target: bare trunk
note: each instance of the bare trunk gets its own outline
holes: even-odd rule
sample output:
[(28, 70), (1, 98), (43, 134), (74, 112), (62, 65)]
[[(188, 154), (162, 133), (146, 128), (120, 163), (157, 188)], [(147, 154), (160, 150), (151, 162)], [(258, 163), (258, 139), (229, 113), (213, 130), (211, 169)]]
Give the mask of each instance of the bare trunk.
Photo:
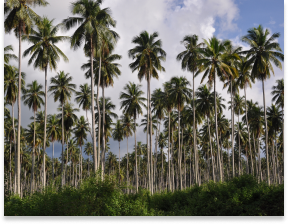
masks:
[[(102, 114), (103, 118), (102, 127), (102, 150), (101, 167), (101, 178), (103, 181), (104, 177), (104, 171), (105, 155), (105, 148), (106, 150), (105, 143), (105, 97), (104, 88), (105, 86), (104, 79), (103, 77), (102, 84), (102, 104), (103, 110)], [(100, 111), (100, 108), (99, 109)]]
[(207, 116), (208, 125), (209, 137), (210, 148), (211, 154), (212, 170), (212, 175), (214, 183), (216, 180), (215, 176), (215, 172), (214, 168), (215, 166), (213, 157), (213, 153), (211, 140), (210, 127), (210, 118), (211, 117)]
[(170, 112), (168, 112), (168, 188), (170, 192), (171, 190), (171, 177), (170, 162)]
[(62, 158), (61, 173), (61, 179), (62, 177), (61, 186), (63, 187), (65, 183), (64, 182), (65, 180), (64, 175), (64, 171), (63, 173), (64, 169), (64, 107), (63, 109), (64, 104), (62, 102)]
[(119, 142), (119, 185), (120, 183), (121, 178), (120, 171), (120, 140)]
[(241, 173), (241, 150), (240, 137), (239, 122), (240, 110), (238, 110), (238, 174), (240, 177)]
[(134, 121), (135, 129), (134, 133), (135, 139), (135, 159), (136, 165), (135, 169), (136, 177), (136, 191), (138, 194), (138, 173), (137, 158), (137, 151), (136, 136), (136, 114), (134, 114)]
[(130, 193), (128, 191), (129, 179), (128, 166), (129, 162), (128, 151), (128, 136), (127, 138), (127, 170), (126, 174), (127, 188), (127, 193)]
[(54, 184), (54, 140), (52, 143), (52, 180)]
[(12, 123), (13, 133), (13, 137), (14, 153), (14, 165), (15, 163), (14, 168), (14, 194), (16, 194), (16, 178), (17, 170), (16, 172), (17, 158), (17, 154), (16, 139), (15, 132), (14, 117), (14, 102), (12, 102)]
[(194, 149), (195, 165), (195, 182), (197, 185), (198, 181), (198, 168), (197, 151), (198, 151), (197, 148), (196, 131), (196, 127), (195, 114), (195, 87), (194, 82), (195, 84), (194, 79), (194, 70), (193, 73), (193, 137)]
[(43, 187), (45, 190), (46, 182), (46, 172), (45, 165), (46, 165), (45, 161), (46, 141), (46, 134), (47, 118), (47, 65), (45, 68), (45, 102), (44, 119), (44, 132), (43, 149)]
[(182, 190), (182, 182), (181, 167), (181, 149), (180, 144), (181, 146), (180, 142), (181, 144), (180, 131), (180, 107), (178, 104), (178, 162), (179, 172), (178, 170), (179, 174), (180, 178), (179, 177), (180, 183), (180, 190)]
[(150, 81), (150, 75), (149, 73), (148, 82), (148, 86), (149, 102), (149, 112), (148, 110), (150, 119), (149, 123), (150, 121), (150, 127), (149, 125), (150, 131), (149, 135), (150, 149), (150, 162), (151, 166), (150, 170), (151, 174), (150, 178), (151, 188), (151, 194), (153, 194), (154, 187), (153, 178), (153, 165), (152, 148), (152, 122), (151, 105), (151, 98)]
[(234, 105), (233, 101), (232, 86), (232, 80), (230, 81), (230, 85), (231, 91), (230, 89), (231, 97), (231, 127), (232, 131), (231, 136), (231, 142), (232, 158), (232, 176), (234, 179), (235, 175), (235, 170), (234, 153)]

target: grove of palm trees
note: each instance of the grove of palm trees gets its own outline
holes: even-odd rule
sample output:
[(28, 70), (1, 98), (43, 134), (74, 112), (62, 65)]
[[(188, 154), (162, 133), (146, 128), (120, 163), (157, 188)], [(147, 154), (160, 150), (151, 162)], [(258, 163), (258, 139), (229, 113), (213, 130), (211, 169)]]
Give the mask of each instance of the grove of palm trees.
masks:
[[(284, 215), (284, 79), (277, 79), (272, 88), (267, 88), (267, 83), (275, 73), (274, 69), (282, 69), (284, 61), (283, 47), (277, 40), (285, 33), (273, 32), (261, 25), (250, 27), (240, 39), (246, 47), (238, 46), (231, 40), (214, 36), (203, 38), (189, 29), (178, 41), (180, 51), (170, 56), (164, 46), (164, 37), (155, 30), (144, 30), (134, 34), (133, 39), (124, 39), (132, 46), (121, 53), (117, 50), (122, 36), (117, 31), (118, 23), (111, 9), (103, 6), (103, 0), (76, 0), (70, 3), (70, 15), (57, 24), (54, 19), (37, 14), (37, 10), (49, 5), (49, 0), (6, 0), (4, 4), (4, 23), (5, 35), (12, 34), (17, 37), (17, 45), (5, 45), (4, 52), (4, 214), (8, 216), (21, 215), (180, 215)], [(79, 68), (82, 73), (65, 70), (58, 64), (65, 62), (68, 66), (71, 55), (66, 53), (67, 48), (73, 49), (73, 54), (84, 54), (86, 59)], [(258, 103), (246, 92), (258, 84), (262, 88)], [(166, 61), (169, 56), (178, 64), (178, 74), (169, 71)], [(125, 76), (137, 77), (137, 82), (128, 80), (118, 92), (119, 80)], [(28, 82), (29, 75), (26, 71), (31, 67), (37, 72), (37, 79)], [(23, 120), (23, 107), (29, 113), (30, 121)], [(129, 57), (129, 64), (120, 63), (124, 55)], [(74, 80), (80, 76), (86, 82), (80, 84)], [(124, 66), (130, 69), (130, 74), (122, 72)], [(153, 83), (160, 83), (161, 87), (153, 89)], [(23, 57), (28, 59), (28, 65), (22, 62)], [(23, 42), (30, 47), (23, 49)], [(223, 88), (229, 100), (221, 92)], [(161, 83), (163, 73), (166, 81)], [(47, 98), (54, 99), (52, 105)], [(45, 200), (45, 205), (40, 202)]]

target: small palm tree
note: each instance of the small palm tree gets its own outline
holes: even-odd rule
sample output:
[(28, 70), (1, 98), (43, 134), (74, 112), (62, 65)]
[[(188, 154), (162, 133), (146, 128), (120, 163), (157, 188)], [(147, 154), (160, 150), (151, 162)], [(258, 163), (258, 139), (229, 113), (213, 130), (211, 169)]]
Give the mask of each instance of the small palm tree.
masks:
[(69, 74), (70, 73), (65, 74), (64, 71), (60, 71), (56, 76), (51, 78), (51, 84), (53, 84), (49, 87), (49, 91), (50, 93), (51, 91), (54, 96), (54, 102), (58, 101), (59, 100), (61, 104), (62, 108), (62, 165), (61, 169), (62, 179), (62, 187), (65, 183), (64, 182), (64, 172), (63, 174), (64, 162), (63, 164), (64, 158), (63, 159), (64, 153), (64, 107), (64, 103), (68, 101), (67, 100), (71, 98), (72, 91), (73, 92), (75, 92), (76, 85), (72, 83), (71, 84), (72, 78)]
[[(40, 90), (44, 87), (40, 84), (38, 84), (37, 79), (30, 84), (27, 85), (27, 90), (24, 91), (24, 95), (22, 97), (23, 102), (24, 100), (24, 105), (28, 105), (29, 109), (33, 108), (32, 109), (34, 113), (34, 127), (35, 125), (35, 120), (37, 109), (40, 109), (42, 104), (43, 106), (44, 104), (44, 102), (42, 98), (43, 96), (44, 98), (45, 94), (43, 91)], [(34, 190), (34, 174), (35, 154), (35, 127), (34, 130), (33, 140), (32, 155), (32, 161), (31, 180), (31, 188), (30, 190), (32, 194)], [(47, 143), (45, 142), (44, 142), (45, 144)]]
[(280, 33), (274, 33), (269, 37), (270, 33), (268, 29), (264, 29), (260, 24), (257, 28), (252, 28), (248, 30), (248, 34), (242, 37), (242, 41), (248, 43), (251, 48), (246, 51), (241, 52), (246, 55), (249, 59), (248, 65), (252, 65), (251, 75), (253, 79), (258, 79), (262, 81), (263, 99), (264, 112), (265, 126), (265, 148), (266, 152), (267, 176), (267, 182), (270, 186), (270, 173), (269, 164), (268, 141), (268, 131), (266, 113), (265, 91), (264, 82), (265, 80), (270, 78), (272, 72), (274, 76), (274, 71), (271, 62), (278, 68), (282, 69), (282, 65), (280, 61), (284, 61), (284, 56), (280, 47), (279, 43), (275, 42), (276, 39), (280, 37)]

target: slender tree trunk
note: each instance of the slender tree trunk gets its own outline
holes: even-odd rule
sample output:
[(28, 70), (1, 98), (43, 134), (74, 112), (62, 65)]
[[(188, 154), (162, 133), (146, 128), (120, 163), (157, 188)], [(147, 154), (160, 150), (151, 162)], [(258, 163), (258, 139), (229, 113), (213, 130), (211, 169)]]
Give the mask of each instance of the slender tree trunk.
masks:
[(181, 144), (180, 131), (180, 107), (178, 104), (178, 162), (179, 172), (178, 170), (179, 174), (180, 178), (179, 177), (180, 185), (180, 190), (182, 190), (183, 189), (182, 184), (181, 166), (181, 149), (180, 144), (181, 146), (180, 142)]
[(150, 131), (149, 135), (150, 149), (150, 159), (151, 169), (150, 167), (151, 173), (152, 175), (150, 177), (151, 191), (152, 196), (153, 194), (154, 185), (153, 180), (153, 165), (152, 148), (152, 122), (151, 105), (151, 98), (150, 81), (150, 74), (149, 72), (148, 82), (148, 86), (149, 102), (149, 107), (150, 127), (149, 125)]
[(64, 103), (62, 103), (62, 158), (61, 173), (61, 179), (62, 177), (61, 186), (63, 187), (65, 183), (64, 182), (65, 180), (64, 175), (64, 171), (63, 173), (64, 169), (64, 107), (63, 109)]
[[(103, 77), (102, 84), (102, 105), (103, 109), (102, 116), (103, 114), (102, 131), (102, 151), (101, 168), (101, 177), (103, 181), (104, 177), (104, 171), (105, 155), (105, 148), (106, 150), (105, 143), (105, 121), (106, 123), (105, 118), (105, 97), (104, 90), (105, 82), (104, 84), (104, 79)], [(100, 108), (99, 109), (100, 111)]]
[(44, 119), (44, 132), (43, 149), (43, 187), (45, 190), (46, 182), (46, 176), (45, 159), (46, 153), (45, 155), (46, 149), (46, 134), (47, 118), (47, 65), (45, 68), (45, 102)]
[(212, 143), (211, 141), (210, 126), (210, 118), (211, 117), (207, 116), (208, 125), (209, 137), (210, 148), (211, 154), (212, 170), (212, 175), (214, 183), (216, 181), (215, 174), (215, 169), (214, 171), (215, 163), (213, 157)]
[(198, 163), (197, 156), (196, 154), (198, 150), (197, 149), (196, 131), (196, 127), (195, 114), (195, 87), (194, 74), (194, 70), (193, 72), (193, 139), (194, 149), (195, 165), (195, 182), (197, 185), (198, 181)]
[(16, 195), (17, 193), (20, 197), (20, 173), (21, 169), (20, 158), (20, 154), (21, 148), (20, 150), (21, 144), (20, 146), (21, 132), (21, 57), (22, 59), (21, 50), (21, 38), (22, 36), (21, 29), (19, 26), (19, 55), (18, 60), (19, 58), (18, 73), (19, 71), (18, 80), (18, 120), (17, 139), (17, 154), (15, 155), (17, 159), (15, 165), (15, 169), (17, 174), (16, 177)]
[[(92, 36), (90, 39), (91, 48), (90, 51), (91, 51), (90, 55), (91, 67), (90, 66), (91, 74), (91, 103), (92, 121), (92, 133), (93, 151), (93, 170), (95, 174), (97, 169), (98, 167), (98, 165), (99, 157), (97, 161), (96, 141), (95, 125), (95, 121), (94, 102), (94, 81), (93, 62), (93, 56), (94, 52), (93, 49), (93, 45)], [(99, 82), (98, 80), (97, 93), (97, 107), (99, 111), (99, 102), (98, 98), (99, 94)], [(101, 65), (101, 56), (100, 58), (100, 67)], [(98, 141), (98, 149), (99, 147), (99, 140)], [(100, 117), (100, 113), (98, 111), (99, 115)], [(98, 133), (99, 131), (99, 126), (98, 128)], [(100, 81), (100, 77), (99, 75), (99, 79)], [(99, 136), (97, 137), (99, 138)]]
[(161, 164), (161, 169), (162, 177), (161, 180), (162, 178), (161, 185), (161, 190), (163, 190), (164, 179), (164, 175), (163, 160), (163, 147), (161, 150), (161, 159), (162, 157)]
[[(138, 194), (138, 173), (137, 158), (137, 151), (136, 136), (136, 112), (134, 115), (134, 121), (135, 129), (134, 133), (135, 139), (135, 160), (136, 164), (135, 168), (136, 178), (136, 191)], [(120, 144), (119, 146), (119, 151), (120, 149)]]
[(170, 162), (170, 113), (168, 110), (168, 188), (170, 192), (171, 190), (171, 177)]
[(11, 146), (11, 141), (10, 139), (10, 143), (9, 146), (10, 144), (9, 153), (9, 190), (11, 194), (12, 192), (12, 183), (11, 168), (11, 149), (12, 151)]
[(67, 177), (67, 183), (68, 181), (68, 159), (69, 145), (69, 138), (68, 140), (69, 132), (67, 135), (67, 141), (66, 145), (67, 151), (66, 156), (65, 171), (65, 177), (66, 175), (65, 181)]
[(190, 169), (189, 176), (190, 174), (189, 181), (189, 187), (193, 186), (192, 185), (192, 171), (191, 173), (192, 169), (192, 163), (191, 165), (192, 159), (192, 145), (190, 145)]
[(280, 178), (279, 167), (278, 158), (278, 154), (277, 139), (277, 134), (275, 130), (275, 139), (276, 153), (276, 171), (277, 169), (276, 175), (277, 183), (280, 184)]
[(258, 181), (262, 181), (262, 174), (261, 165), (260, 150), (260, 146), (259, 135), (257, 138), (258, 152), (258, 167), (259, 165), (258, 172)]
[(14, 153), (14, 194), (16, 194), (16, 186), (17, 172), (16, 168), (17, 164), (17, 154), (16, 139), (15, 131), (14, 118), (14, 103), (16, 102), (12, 102), (12, 123), (13, 133), (13, 137)]
[(151, 189), (150, 182), (150, 161), (149, 140), (148, 138), (149, 128), (150, 123), (149, 122), (149, 95), (148, 78), (147, 81), (147, 125), (146, 136), (147, 152), (147, 171), (148, 179), (147, 177), (148, 181), (148, 189)]
[(234, 179), (235, 175), (235, 169), (234, 152), (234, 105), (233, 98), (232, 85), (232, 81), (231, 79), (230, 84), (231, 101), (231, 131), (232, 129), (231, 138), (231, 143), (232, 159), (232, 176)]
[(268, 131), (267, 122), (266, 111), (265, 94), (264, 81), (262, 78), (262, 82), (263, 98), (264, 111), (265, 125), (265, 145), (266, 157), (267, 169), (266, 167), (267, 175), (267, 183), (269, 187), (270, 185), (270, 177), (269, 160), (268, 143)]
[(120, 140), (119, 142), (119, 185), (120, 183), (121, 178), (120, 171)]
[(80, 154), (81, 152), (80, 156), (80, 160), (81, 158), (80, 163), (81, 164), (80, 171), (81, 169), (80, 176), (80, 183), (82, 183), (82, 176), (83, 172), (82, 159), (83, 155), (82, 157), (82, 145), (80, 145)]
[(128, 148), (128, 136), (127, 138), (127, 170), (126, 174), (127, 188), (127, 193), (129, 193), (128, 189), (129, 179), (128, 165), (129, 163)]
[(36, 114), (35, 116), (36, 111), (34, 111), (34, 123), (33, 138), (32, 156), (32, 160), (31, 175), (31, 180), (30, 189), (31, 195), (34, 191), (34, 174), (35, 158), (35, 118)]
[(54, 141), (52, 141), (52, 180), (54, 184)]
[(238, 174), (240, 177), (241, 173), (241, 150), (240, 137), (239, 122), (240, 110), (238, 110)]

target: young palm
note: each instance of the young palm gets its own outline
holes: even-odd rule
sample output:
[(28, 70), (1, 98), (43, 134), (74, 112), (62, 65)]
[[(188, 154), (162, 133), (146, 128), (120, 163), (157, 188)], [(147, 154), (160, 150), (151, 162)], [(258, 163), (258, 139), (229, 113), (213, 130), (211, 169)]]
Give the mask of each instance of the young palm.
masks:
[[(151, 97), (150, 82), (152, 77), (158, 79), (158, 71), (165, 71), (164, 66), (163, 68), (160, 61), (165, 61), (166, 57), (166, 52), (162, 48), (162, 40), (155, 40), (158, 36), (157, 31), (150, 35), (147, 31), (142, 31), (139, 36), (135, 36), (132, 40), (132, 43), (137, 45), (128, 51), (128, 56), (134, 60), (129, 66), (133, 72), (137, 70), (138, 72), (138, 79), (141, 81), (144, 77), (147, 81), (147, 104), (148, 124), (152, 116), (151, 113), (151, 105), (150, 101)], [(150, 136), (150, 148), (148, 145), (148, 141), (147, 139), (148, 152), (150, 152), (150, 168), (152, 172), (152, 136)], [(153, 195), (153, 185), (150, 174), (149, 177), (149, 188)], [(151, 130), (153, 125), (150, 125)], [(152, 133), (152, 131), (149, 132)]]
[(84, 144), (84, 140), (87, 140), (87, 133), (89, 130), (88, 126), (88, 122), (84, 120), (86, 119), (82, 115), (76, 124), (75, 128), (73, 129), (75, 138), (77, 141), (77, 143), (80, 147), (80, 158), (81, 158), (80, 163), (81, 169), (80, 167), (81, 172), (80, 175), (80, 179), (82, 182), (82, 147)]
[(92, 155), (93, 151), (93, 146), (91, 142), (86, 142), (85, 146), (84, 151), (88, 156), (88, 176), (90, 176), (90, 155)]
[(172, 77), (170, 81), (170, 85), (168, 91), (171, 101), (173, 101), (177, 107), (178, 113), (178, 156), (179, 160), (178, 162), (180, 178), (180, 190), (182, 190), (182, 174), (181, 167), (180, 148), (180, 114), (184, 107), (184, 104), (190, 102), (191, 95), (192, 90), (188, 88), (188, 85), (190, 85), (189, 81), (184, 77)]
[[(195, 72), (198, 72), (197, 59), (201, 59), (201, 55), (198, 50), (202, 47), (204, 47), (204, 43), (197, 43), (198, 41), (198, 36), (194, 34), (195, 35), (186, 35), (181, 42), (185, 46), (186, 50), (182, 52), (177, 55), (176, 59), (181, 62), (181, 64), (182, 70), (186, 71), (186, 70), (193, 73), (193, 82), (192, 86), (193, 92), (193, 122), (193, 130), (196, 130), (195, 109), (195, 87), (194, 82)], [(196, 149), (197, 148), (196, 139), (196, 132), (193, 132), (194, 144), (194, 148)], [(198, 167), (196, 159), (195, 162), (195, 172), (198, 173)], [(196, 156), (196, 154), (197, 150), (194, 150), (194, 156)], [(198, 183), (198, 179), (196, 177), (196, 184)]]
[(57, 116), (55, 113), (54, 115), (50, 115), (48, 116), (47, 131), (47, 136), (51, 138), (52, 146), (52, 179), (54, 182), (54, 142), (59, 140), (61, 135), (61, 128), (59, 124), (59, 119), (58, 121)]
[[(21, 74), (22, 76), (21, 67), (21, 58), (22, 60), (21, 54), (22, 54), (21, 50), (22, 34), (29, 34), (32, 26), (33, 26), (33, 22), (39, 22), (40, 18), (31, 8), (31, 6), (44, 6), (48, 5), (48, 2), (44, 0), (7, 0), (4, 4), (4, 13), (6, 16), (4, 23), (5, 33), (9, 33), (13, 30), (17, 38), (19, 38), (19, 44), (18, 67), (19, 72), (18, 81), (18, 122), (21, 127), (21, 95), (20, 97), (21, 91), (21, 79), (22, 81)], [(16, 193), (20, 196), (20, 129), (18, 129), (17, 140), (17, 146), (18, 144), (17, 153), (17, 161), (15, 165), (16, 166), (17, 180), (17, 189)]]
[(264, 81), (270, 78), (272, 72), (274, 76), (274, 71), (272, 66), (272, 62), (278, 68), (282, 69), (282, 65), (280, 61), (284, 61), (284, 56), (280, 47), (279, 43), (275, 42), (275, 40), (280, 37), (280, 33), (274, 33), (269, 37), (270, 33), (268, 29), (264, 29), (260, 24), (257, 28), (252, 28), (248, 30), (248, 34), (242, 37), (242, 41), (247, 43), (250, 45), (251, 49), (241, 52), (247, 55), (248, 59), (248, 64), (252, 66), (251, 74), (252, 78), (258, 79), (262, 81), (263, 99), (264, 114), (265, 124), (265, 145), (267, 170), (267, 182), (270, 186), (270, 173), (269, 164), (268, 141), (268, 131), (266, 113), (265, 90), (264, 85)]
[[(202, 49), (199, 49), (199, 51), (202, 55), (204, 59), (197, 60), (198, 65), (202, 66), (200, 71), (204, 73), (201, 82), (202, 83), (204, 79), (208, 76), (208, 82), (211, 87), (214, 80), (214, 108), (216, 129), (218, 131), (217, 116), (216, 91), (216, 74), (221, 80), (223, 76), (228, 78), (228, 74), (236, 74), (237, 72), (235, 68), (231, 67), (224, 62), (228, 59), (224, 55), (227, 46), (231, 45), (230, 41), (220, 41), (215, 36), (208, 40), (208, 41), (204, 39), (205, 45), (206, 43), (206, 48)], [(216, 131), (216, 139), (218, 155), (220, 155), (219, 141), (218, 132)], [(223, 177), (220, 171), (220, 181), (222, 182)], [(221, 171), (221, 163), (219, 160), (220, 169)]]
[(69, 73), (65, 74), (64, 71), (60, 71), (55, 77), (52, 77), (50, 81), (52, 85), (49, 88), (49, 92), (54, 95), (54, 102), (58, 101), (59, 100), (61, 104), (62, 108), (62, 158), (62, 164), (61, 168), (62, 180), (61, 184), (63, 187), (64, 183), (64, 173), (63, 171), (64, 165), (63, 161), (64, 161), (63, 155), (64, 157), (64, 103), (68, 101), (67, 100), (71, 98), (72, 91), (73, 92), (75, 92), (76, 85), (72, 83), (71, 84), (72, 78), (72, 76), (69, 76)]
[[(43, 98), (45, 95), (46, 94), (42, 91), (40, 90), (44, 87), (40, 84), (38, 84), (37, 79), (30, 84), (27, 85), (27, 88), (24, 92), (22, 99), (24, 101), (24, 105), (28, 105), (29, 109), (33, 108), (32, 109), (34, 113), (34, 127), (35, 125), (35, 120), (37, 109), (40, 109), (42, 104), (43, 106), (44, 104)], [(32, 160), (31, 179), (31, 186), (30, 190), (32, 194), (34, 190), (34, 174), (35, 154), (35, 127), (34, 130), (33, 140), (32, 155)], [(45, 142), (44, 142), (45, 144), (47, 143)]]
[[(135, 157), (137, 158), (137, 149), (136, 144), (137, 144), (136, 137), (136, 133), (137, 129), (136, 128), (136, 123), (137, 115), (139, 118), (139, 114), (143, 115), (142, 107), (146, 107), (144, 103), (146, 99), (141, 96), (145, 93), (144, 92), (140, 90), (141, 86), (142, 85), (137, 85), (134, 83), (129, 82), (129, 84), (126, 84), (124, 87), (125, 92), (121, 92), (120, 95), (120, 99), (122, 100), (120, 103), (121, 106), (120, 109), (123, 109), (123, 114), (126, 114), (133, 117), (134, 121), (135, 130), (134, 131), (135, 143), (134, 148), (135, 146)], [(136, 162), (136, 171), (135, 169), (136, 177), (136, 192), (138, 192), (138, 172), (137, 159), (134, 161)]]
[(273, 91), (270, 93), (273, 95), (272, 102), (274, 102), (279, 106), (282, 108), (282, 121), (283, 139), (283, 149), (284, 147), (284, 79), (281, 79), (276, 81), (277, 83), (278, 84), (272, 87)]
[[(93, 57), (98, 53), (97, 51), (101, 49), (101, 43), (106, 39), (115, 44), (119, 36), (116, 32), (109, 29), (110, 26), (115, 27), (116, 23), (112, 18), (110, 9), (108, 8), (101, 9), (102, 0), (79, 0), (72, 3), (71, 11), (73, 15), (78, 15), (78, 17), (69, 17), (63, 20), (63, 24), (65, 25), (65, 29), (68, 30), (78, 25), (78, 27), (71, 37), (71, 46), (75, 50), (79, 48), (84, 41), (85, 43), (84, 50), (86, 54), (90, 56), (90, 61), (93, 61)], [(95, 119), (94, 116), (94, 100), (91, 101), (92, 115), (92, 125), (93, 147), (94, 173), (97, 168), (96, 147)], [(91, 75), (91, 99), (94, 98), (94, 93), (93, 62), (90, 69)], [(98, 103), (100, 78), (97, 85), (97, 105)], [(99, 73), (101, 70), (101, 53), (100, 56), (100, 68)], [(100, 138), (98, 141), (98, 146), (100, 146)], [(100, 118), (100, 111), (99, 113), (99, 120)]]
[(123, 141), (124, 134), (123, 132), (123, 128), (121, 122), (121, 120), (117, 120), (117, 122), (114, 129), (113, 130), (112, 136), (115, 141), (118, 141), (119, 145), (119, 184), (120, 182), (120, 142)]

